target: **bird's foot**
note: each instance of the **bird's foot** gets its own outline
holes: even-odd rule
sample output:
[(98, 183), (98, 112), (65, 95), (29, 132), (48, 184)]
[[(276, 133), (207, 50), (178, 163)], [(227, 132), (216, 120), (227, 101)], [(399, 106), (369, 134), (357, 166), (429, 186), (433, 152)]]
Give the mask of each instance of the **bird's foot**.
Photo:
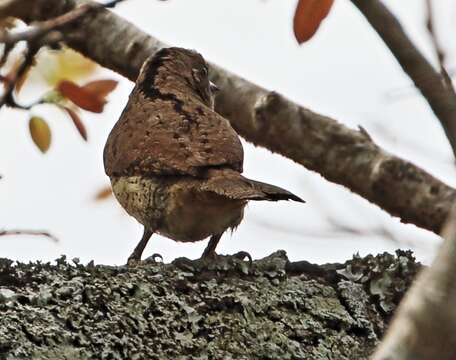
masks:
[(135, 257), (130, 256), (127, 261), (127, 266), (129, 267), (133, 267), (137, 266), (141, 263), (141, 259), (139, 257), (139, 259)]
[[(239, 271), (247, 275), (252, 272), (253, 264), (252, 258), (248, 252), (241, 251), (233, 255), (219, 255), (214, 252), (207, 253), (198, 259), (192, 260), (185, 258), (177, 258), (171, 263), (182, 270), (193, 273), (200, 273), (209, 271), (209, 273), (218, 272), (222, 272)], [(244, 261), (247, 257), (248, 261)]]
[(253, 260), (249, 253), (245, 251), (241, 251), (232, 255), (219, 255), (214, 251), (215, 252), (205, 253), (203, 254), (200, 259), (201, 260), (210, 262), (211, 261), (216, 261), (221, 258), (225, 258), (229, 259), (230, 258), (237, 259), (242, 261), (247, 258), (250, 266), (251, 264), (252, 266)]
[[(157, 263), (161, 262), (162, 264), (164, 261), (164, 260), (161, 254), (155, 253), (145, 259), (144, 262), (148, 262)], [(157, 261), (157, 259), (160, 259), (160, 261)]]
[[(131, 267), (137, 266), (143, 263), (156, 263), (163, 262), (163, 258), (161, 254), (155, 253), (148, 257), (144, 260), (141, 260), (140, 256), (137, 256), (134, 252), (128, 259), (127, 264), (130, 268)], [(162, 261), (157, 261), (157, 259), (159, 259)]]
[(242, 261), (246, 258), (248, 259), (249, 265), (251, 267), (253, 263), (253, 260), (251, 256), (248, 252), (244, 251), (239, 251), (239, 252), (232, 255), (232, 257), (238, 259)]
[[(251, 255), (247, 252), (241, 251), (237, 253), (232, 255), (218, 255), (217, 253), (213, 252), (203, 255), (198, 261), (206, 267), (211, 270), (220, 270), (237, 269), (242, 271), (243, 273), (248, 274), (252, 268), (253, 262)], [(247, 258), (248, 262), (243, 261)]]
[(213, 261), (215, 260), (220, 256), (214, 251), (210, 252), (204, 252), (200, 258), (199, 260), (206, 261)]

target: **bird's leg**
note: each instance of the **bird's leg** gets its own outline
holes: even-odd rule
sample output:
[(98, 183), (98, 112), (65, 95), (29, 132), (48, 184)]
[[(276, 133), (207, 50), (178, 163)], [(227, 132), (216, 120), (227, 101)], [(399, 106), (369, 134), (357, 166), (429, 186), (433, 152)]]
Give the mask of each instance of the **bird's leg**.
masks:
[(212, 258), (216, 257), (216, 253), (215, 251), (216, 247), (220, 240), (223, 234), (224, 233), (219, 233), (221, 234), (216, 234), (212, 235), (207, 246), (204, 251), (201, 257), (203, 259)]
[(141, 259), (142, 254), (149, 240), (153, 233), (154, 232), (148, 229), (149, 228), (144, 227), (144, 232), (142, 237), (140, 241), (137, 245), (132, 253), (129, 257), (128, 260), (128, 264), (133, 264), (140, 261)]

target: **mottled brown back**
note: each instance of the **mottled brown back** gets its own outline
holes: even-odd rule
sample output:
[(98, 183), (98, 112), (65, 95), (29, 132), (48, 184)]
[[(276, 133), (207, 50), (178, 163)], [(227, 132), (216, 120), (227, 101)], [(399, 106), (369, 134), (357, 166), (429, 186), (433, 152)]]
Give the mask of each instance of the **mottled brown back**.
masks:
[(143, 66), (139, 77), (125, 109), (109, 135), (104, 151), (105, 170), (108, 176), (135, 175), (185, 175), (202, 176), (208, 168), (226, 167), (241, 172), (243, 163), (243, 150), (238, 136), (227, 120), (220, 116), (212, 110), (207, 77), (207, 65), (202, 57), (198, 53), (182, 49), (169, 48), (160, 50), (155, 56), (148, 59)]

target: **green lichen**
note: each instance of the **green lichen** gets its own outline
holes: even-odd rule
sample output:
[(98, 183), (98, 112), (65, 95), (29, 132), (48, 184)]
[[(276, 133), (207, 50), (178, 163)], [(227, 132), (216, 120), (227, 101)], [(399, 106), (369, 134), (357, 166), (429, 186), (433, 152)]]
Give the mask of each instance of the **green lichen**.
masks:
[[(221, 257), (212, 263), (179, 259), (171, 264), (145, 262), (136, 267), (85, 266), (76, 261), (69, 265), (64, 256), (54, 265), (47, 263), (14, 264), (10, 260), (0, 259), (0, 359), (214, 359), (367, 359), (382, 335), (391, 312), (389, 307), (385, 311), (383, 303), (394, 308), (419, 267), (408, 253), (400, 253), (396, 256), (385, 254), (376, 257), (356, 258), (344, 264), (311, 266), (313, 271), (289, 272), (290, 264), (284, 252), (279, 251), (266, 258), (255, 261), (252, 265), (235, 257)], [(386, 277), (391, 280), (381, 282)]]

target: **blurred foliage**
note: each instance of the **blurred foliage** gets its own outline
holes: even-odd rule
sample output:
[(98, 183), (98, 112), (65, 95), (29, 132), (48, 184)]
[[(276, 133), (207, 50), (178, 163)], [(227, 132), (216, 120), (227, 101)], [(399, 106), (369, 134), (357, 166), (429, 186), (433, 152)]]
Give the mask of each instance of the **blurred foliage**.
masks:
[(96, 113), (102, 113), (107, 102), (106, 98), (117, 86), (117, 80), (106, 79), (91, 80), (80, 86), (76, 83), (93, 75), (98, 67), (95, 63), (69, 48), (64, 47), (58, 50), (49, 49), (45, 48), (38, 52), (26, 69), (16, 78), (15, 73), (22, 65), (24, 58), (21, 54), (8, 54), (15, 57), (10, 63), (7, 70), (6, 80), (15, 79), (14, 86), (14, 92), (17, 97), (26, 85), (43, 85), (51, 89), (46, 92), (34, 103), (30, 106), (16, 105), (18, 109), (30, 112), (29, 123), (30, 135), (39, 150), (44, 153), (48, 150), (51, 144), (51, 130), (44, 118), (32, 115), (35, 106), (46, 104), (54, 105), (65, 112), (84, 141), (87, 141), (88, 137), (87, 131), (80, 114), (80, 109)]
[(85, 57), (79, 53), (66, 47), (61, 50), (51, 50), (47, 49), (39, 52), (36, 58), (36, 64), (33, 70), (40, 74), (47, 84), (54, 87), (62, 80), (70, 80), (75, 81), (86, 78), (94, 73), (98, 67), (96, 63)]

